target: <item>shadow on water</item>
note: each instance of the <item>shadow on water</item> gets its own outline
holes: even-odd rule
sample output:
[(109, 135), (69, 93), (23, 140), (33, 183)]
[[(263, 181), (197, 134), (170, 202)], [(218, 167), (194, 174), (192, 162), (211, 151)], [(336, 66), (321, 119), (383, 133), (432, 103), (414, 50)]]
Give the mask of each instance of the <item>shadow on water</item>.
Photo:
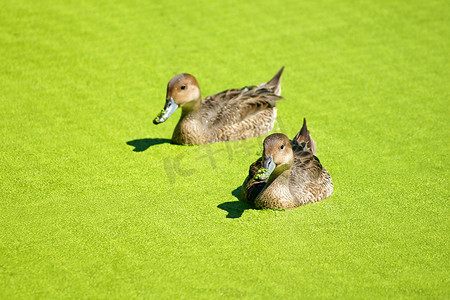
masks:
[(171, 143), (171, 139), (153, 138), (147, 138), (143, 139), (138, 139), (126, 142), (126, 144), (134, 147), (136, 148), (132, 150), (135, 152), (142, 152), (146, 150), (150, 147), (155, 145), (167, 143)]
[(241, 200), (241, 192), (242, 186), (237, 187), (231, 194), (239, 200), (235, 201), (225, 202), (217, 206), (219, 208), (228, 212), (228, 214), (225, 218), (240, 218), (245, 210), (252, 209), (250, 205), (246, 203)]

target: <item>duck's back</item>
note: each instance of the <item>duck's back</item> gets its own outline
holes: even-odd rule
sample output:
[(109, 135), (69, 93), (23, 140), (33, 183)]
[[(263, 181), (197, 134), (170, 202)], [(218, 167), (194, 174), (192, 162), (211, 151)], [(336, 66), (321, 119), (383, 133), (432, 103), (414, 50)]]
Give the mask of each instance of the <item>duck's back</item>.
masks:
[(247, 87), (240, 89), (231, 89), (208, 97), (203, 100), (199, 113), (211, 134), (213, 141), (211, 142), (240, 140), (259, 136), (272, 130), (276, 117), (276, 102), (283, 97), (277, 95), (272, 91), (263, 86), (261, 87)]

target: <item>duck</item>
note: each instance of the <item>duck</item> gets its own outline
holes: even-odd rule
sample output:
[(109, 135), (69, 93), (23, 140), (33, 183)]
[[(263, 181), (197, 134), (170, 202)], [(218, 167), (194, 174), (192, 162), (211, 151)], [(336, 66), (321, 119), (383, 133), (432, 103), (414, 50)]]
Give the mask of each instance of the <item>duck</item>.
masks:
[(218, 142), (242, 140), (266, 134), (272, 130), (276, 119), (277, 112), (276, 105), (277, 101), (281, 99), (281, 78), (284, 68), (283, 66), (270, 81), (254, 86), (248, 86), (238, 89), (229, 89), (202, 99), (199, 84), (193, 75), (186, 73), (178, 74), (168, 82), (165, 107), (152, 122), (156, 125), (166, 121), (180, 106), (182, 110), (180, 118), (174, 130), (171, 140), (172, 144), (190, 145), (206, 144)]
[(263, 154), (260, 158), (250, 165), (248, 174), (242, 186), (242, 199), (246, 202), (258, 209), (290, 210), (309, 203), (313, 203), (324, 199), (330, 196), (333, 191), (333, 184), (332, 179), (329, 173), (322, 165), (316, 155), (317, 147), (315, 142), (312, 138), (306, 124), (306, 119), (304, 119), (302, 127), (292, 140), (282, 133), (275, 133), (266, 137), (263, 142)]

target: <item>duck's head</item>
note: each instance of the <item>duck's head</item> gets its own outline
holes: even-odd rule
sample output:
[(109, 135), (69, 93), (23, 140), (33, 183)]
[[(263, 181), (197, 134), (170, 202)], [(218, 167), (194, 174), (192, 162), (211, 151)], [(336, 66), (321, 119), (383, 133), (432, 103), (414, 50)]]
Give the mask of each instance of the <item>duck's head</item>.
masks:
[(255, 174), (255, 179), (261, 180), (265, 180), (269, 177), (271, 173), (276, 172), (280, 172), (290, 168), (292, 166), (294, 158), (293, 151), (289, 138), (285, 135), (280, 133), (270, 134), (264, 141), (263, 144), (264, 149), (263, 152), (263, 167), (259, 169), (256, 175)]
[(167, 120), (175, 111), (178, 107), (182, 107), (184, 110), (189, 111), (194, 109), (201, 99), (201, 95), (199, 86), (197, 81), (194, 76), (184, 73), (174, 76), (169, 82), (167, 87), (166, 102), (164, 108), (153, 121), (154, 124), (158, 124), (163, 122)]

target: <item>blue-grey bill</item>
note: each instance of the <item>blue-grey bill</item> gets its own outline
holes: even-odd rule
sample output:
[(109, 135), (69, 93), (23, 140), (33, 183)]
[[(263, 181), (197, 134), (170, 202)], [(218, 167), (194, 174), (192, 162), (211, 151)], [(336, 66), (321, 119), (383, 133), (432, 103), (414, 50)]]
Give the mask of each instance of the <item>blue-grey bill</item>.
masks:
[(153, 121), (154, 124), (158, 124), (163, 122), (167, 120), (176, 110), (178, 107), (178, 106), (174, 101), (172, 97), (170, 99), (166, 100), (166, 102), (164, 108), (157, 116)]
[(264, 159), (263, 166), (257, 172), (254, 177), (255, 180), (265, 180), (268, 178), (275, 168), (275, 164), (273, 160), (273, 156), (272, 155), (266, 159)]

